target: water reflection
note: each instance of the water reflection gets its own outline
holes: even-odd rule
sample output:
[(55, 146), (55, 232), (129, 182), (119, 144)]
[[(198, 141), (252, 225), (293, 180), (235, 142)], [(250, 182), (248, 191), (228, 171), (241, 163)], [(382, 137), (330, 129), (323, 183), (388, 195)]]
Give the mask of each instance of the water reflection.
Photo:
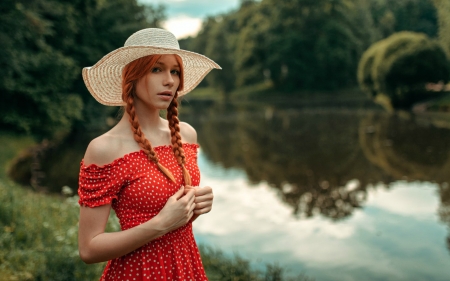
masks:
[(195, 235), (200, 242), (226, 249), (229, 253), (236, 252), (252, 260), (254, 264), (263, 264), (269, 262), (278, 262), (287, 268), (293, 274), (303, 273), (318, 280), (444, 280), (450, 275), (449, 258), (443, 242), (446, 232), (445, 227), (437, 223), (436, 208), (439, 203), (435, 193), (436, 184), (426, 183), (408, 183), (403, 181), (395, 182), (389, 185), (379, 184), (367, 187), (367, 200), (363, 209), (355, 211), (351, 217), (336, 222), (322, 216), (315, 216), (309, 219), (299, 220), (291, 215), (291, 208), (277, 197), (278, 191), (264, 182), (250, 186), (245, 173), (235, 169), (224, 169), (211, 163), (202, 150), (198, 159), (202, 173), (202, 183), (214, 186), (216, 201), (212, 212), (195, 222)]
[(449, 150), (450, 130), (443, 128), (438, 128), (430, 124), (422, 124), (420, 118), (413, 115), (408, 118), (401, 118), (397, 116), (370, 114), (361, 119), (359, 133), (359, 142), (365, 156), (369, 161), (382, 168), (384, 172), (390, 175), (396, 179), (403, 179), (427, 181), (432, 181), (440, 183), (448, 182), (450, 179), (450, 152)]
[[(447, 184), (450, 180), (450, 132), (448, 118), (431, 118), (427, 116), (401, 115), (393, 115), (377, 111), (364, 111), (352, 109), (316, 109), (284, 107), (278, 108), (272, 105), (257, 104), (249, 105), (240, 104), (205, 108), (192, 106), (190, 109), (195, 115), (186, 114), (186, 119), (198, 128), (199, 140), (207, 157), (211, 162), (220, 164), (223, 168), (237, 168), (244, 171), (248, 180), (254, 184), (265, 182), (278, 191), (277, 196), (290, 206), (294, 215), (301, 217), (309, 217), (320, 214), (335, 221), (348, 217), (357, 209), (363, 206), (368, 196), (368, 187), (383, 183), (386, 188), (390, 188), (390, 183), (401, 181), (410, 182), (421, 181), (437, 183), (437, 188), (441, 201), (438, 211), (442, 222), (450, 226), (450, 189)], [(450, 251), (450, 235), (447, 239), (447, 245)]]
[[(229, 106), (218, 106), (207, 111), (196, 108), (197, 116), (189, 120), (198, 130), (200, 143), (207, 156), (212, 162), (219, 163), (226, 168), (233, 167), (243, 169), (251, 182), (258, 183), (264, 181), (280, 191), (283, 200), (291, 206), (294, 214), (309, 217), (318, 213), (335, 220), (345, 218), (362, 205), (366, 198), (366, 186), (380, 182), (387, 183), (399, 180), (413, 181), (417, 180), (444, 183), (450, 181), (450, 159), (449, 150), (450, 130), (421, 124), (414, 118), (404, 118), (379, 112), (365, 112), (346, 110), (275, 109), (267, 106)], [(231, 112), (237, 115), (232, 117)]]
[[(387, 114), (381, 111), (333, 106), (282, 104), (222, 104), (191, 102), (181, 108), (181, 119), (191, 124), (197, 129), (201, 152), (200, 162), (204, 183), (215, 187), (216, 201), (213, 213), (198, 222), (197, 232), (204, 241), (215, 243), (221, 248), (233, 247), (255, 253), (257, 258), (267, 253), (283, 264), (308, 268), (318, 280), (332, 280), (333, 270), (345, 271), (355, 280), (376, 280), (377, 272), (383, 272), (384, 279), (411, 280), (411, 276), (423, 274), (423, 280), (437, 280), (449, 272), (442, 269), (448, 261), (448, 253), (444, 254), (446, 245), (450, 251), (450, 235), (445, 242), (446, 228), (438, 224), (438, 220), (450, 226), (450, 118), (446, 116)], [(60, 192), (62, 185), (76, 186), (79, 161), (88, 142), (70, 138), (66, 145), (52, 147), (52, 153), (42, 158), (46, 185), (52, 190)], [(397, 266), (376, 262), (380, 260), (395, 261)], [(414, 256), (407, 265), (408, 254)], [(358, 272), (360, 279), (351, 273)], [(320, 271), (326, 267), (327, 273)]]

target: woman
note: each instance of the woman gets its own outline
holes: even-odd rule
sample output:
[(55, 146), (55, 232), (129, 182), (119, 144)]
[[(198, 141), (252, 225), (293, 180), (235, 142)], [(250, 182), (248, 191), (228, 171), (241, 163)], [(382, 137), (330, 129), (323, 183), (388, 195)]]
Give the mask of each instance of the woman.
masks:
[[(90, 93), (103, 105), (125, 106), (124, 116), (111, 130), (91, 141), (81, 163), (79, 184), (80, 208), (79, 235), (79, 256), (87, 263), (109, 261), (100, 280), (207, 280), (192, 232), (192, 222), (196, 217), (211, 211), (213, 196), (211, 187), (199, 188), (200, 175), (196, 161), (198, 149), (196, 131), (189, 125), (178, 120), (177, 98), (193, 89), (212, 68), (221, 68), (211, 60), (201, 55), (179, 49), (179, 45), (173, 34), (161, 29), (144, 29), (130, 36), (123, 47), (111, 52), (90, 68), (83, 69), (83, 78)], [(121, 225), (121, 232), (106, 233), (105, 228), (111, 208), (115, 210)], [(167, 110), (167, 120), (160, 117), (160, 110)]]

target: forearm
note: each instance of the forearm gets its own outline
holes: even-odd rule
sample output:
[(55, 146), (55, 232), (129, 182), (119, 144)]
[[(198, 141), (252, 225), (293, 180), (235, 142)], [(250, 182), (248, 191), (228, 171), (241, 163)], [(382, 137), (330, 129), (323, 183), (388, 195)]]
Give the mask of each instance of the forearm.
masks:
[(157, 216), (143, 224), (137, 226), (123, 231), (108, 233), (101, 233), (92, 238), (84, 247), (80, 247), (80, 256), (83, 261), (87, 263), (96, 263), (110, 260), (127, 254), (133, 251), (170, 231), (161, 229), (158, 216)]

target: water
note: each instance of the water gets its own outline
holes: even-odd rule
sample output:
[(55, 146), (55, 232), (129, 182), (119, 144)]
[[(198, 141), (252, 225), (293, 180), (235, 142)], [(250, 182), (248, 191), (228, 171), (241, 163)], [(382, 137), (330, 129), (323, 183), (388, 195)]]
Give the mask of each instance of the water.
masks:
[[(328, 100), (316, 102), (307, 101), (299, 102), (245, 103), (183, 102), (180, 118), (196, 127), (200, 149), (198, 161), (202, 175), (201, 184), (213, 187), (215, 197), (213, 211), (195, 221), (194, 230), (198, 242), (218, 248), (231, 255), (235, 253), (251, 260), (254, 267), (263, 268), (265, 263), (278, 263), (291, 275), (302, 273), (319, 281), (338, 280), (450, 280), (450, 115), (424, 113), (413, 115), (405, 113), (388, 114), (364, 101)], [(65, 170), (55, 174), (68, 174), (64, 181), (59, 180), (55, 190), (59, 190), (62, 185), (75, 186), (79, 167), (77, 159), (81, 159), (86, 145), (82, 144), (78, 156), (74, 156), (74, 144), (68, 147), (67, 158), (60, 149), (54, 165), (42, 165), (53, 171), (62, 166)], [(59, 163), (66, 158), (73, 164), (73, 168)], [(48, 174), (48, 182), (58, 182)]]
[(194, 226), (196, 237), (199, 242), (222, 249), (231, 255), (236, 253), (251, 260), (256, 267), (262, 267), (266, 263), (279, 263), (292, 275), (303, 273), (318, 280), (450, 280), (450, 259), (448, 242), (450, 219), (450, 124), (446, 115), (419, 114), (413, 115), (403, 113), (391, 115), (375, 109), (348, 108), (328, 106), (324, 108), (293, 105), (278, 106), (263, 104), (240, 105), (187, 108), (184, 118), (197, 128), (200, 143), (199, 164), (202, 174), (202, 184), (214, 187), (215, 200), (212, 212), (198, 219)]

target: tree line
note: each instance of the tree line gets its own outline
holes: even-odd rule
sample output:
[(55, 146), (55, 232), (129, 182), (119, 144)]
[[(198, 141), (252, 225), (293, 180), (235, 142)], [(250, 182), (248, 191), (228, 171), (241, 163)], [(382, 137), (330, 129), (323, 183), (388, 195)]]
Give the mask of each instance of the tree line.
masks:
[[(438, 36), (438, 25), (445, 25), (445, 20), (440, 20), (431, 0), (288, 0), (284, 1), (268, 0), (255, 1), (242, 0), (238, 8), (227, 13), (206, 18), (198, 36), (180, 41), (180, 47), (204, 54), (219, 63), (224, 70), (210, 73), (202, 84), (217, 89), (225, 94), (243, 86), (267, 84), (285, 95), (298, 95), (301, 90), (335, 90), (356, 86), (356, 69), (362, 53), (375, 42), (403, 30), (421, 32), (432, 38)], [(0, 105), (0, 129), (31, 134), (38, 139), (53, 138), (70, 133), (74, 135), (106, 129), (108, 117), (116, 115), (116, 109), (100, 105), (90, 96), (82, 80), (81, 68), (92, 65), (109, 52), (123, 45), (127, 37), (137, 30), (148, 27), (159, 27), (165, 18), (164, 6), (141, 5), (135, 0), (76, 0), (72, 1), (52, 0), (5, 0), (0, 2), (0, 40), (2, 44), (0, 51), (0, 90), (4, 99)], [(445, 28), (440, 28), (439, 33), (445, 41)], [(436, 5), (447, 5), (445, 1), (433, 0)]]
[(211, 86), (226, 93), (243, 86), (269, 82), (273, 88), (286, 94), (297, 94), (303, 90), (337, 90), (357, 85), (356, 78), (357, 65), (363, 52), (372, 44), (397, 32), (406, 30), (423, 33), (430, 37), (436, 37), (438, 32), (437, 11), (430, 0), (400, 0), (396, 1), (380, 0), (288, 0), (284, 1), (268, 0), (255, 1), (243, 0), (237, 10), (217, 16), (211, 17), (204, 21), (201, 31), (195, 38), (188, 38), (181, 43), (185, 48), (202, 53), (218, 62), (225, 71), (212, 73), (206, 77), (205, 85)]
[(91, 97), (82, 80), (81, 71), (83, 67), (91, 66), (107, 53), (123, 45), (128, 36), (139, 29), (159, 26), (165, 18), (164, 8), (160, 6), (143, 6), (132, 0), (75, 0), (71, 1), (55, 0), (2, 0), (0, 4), (0, 41), (3, 45), (0, 49), (0, 91), (2, 95), (0, 106), (0, 129), (30, 134), (39, 139), (56, 137), (70, 132), (74, 133), (92, 130), (105, 125), (105, 119), (112, 109), (100, 105)]

